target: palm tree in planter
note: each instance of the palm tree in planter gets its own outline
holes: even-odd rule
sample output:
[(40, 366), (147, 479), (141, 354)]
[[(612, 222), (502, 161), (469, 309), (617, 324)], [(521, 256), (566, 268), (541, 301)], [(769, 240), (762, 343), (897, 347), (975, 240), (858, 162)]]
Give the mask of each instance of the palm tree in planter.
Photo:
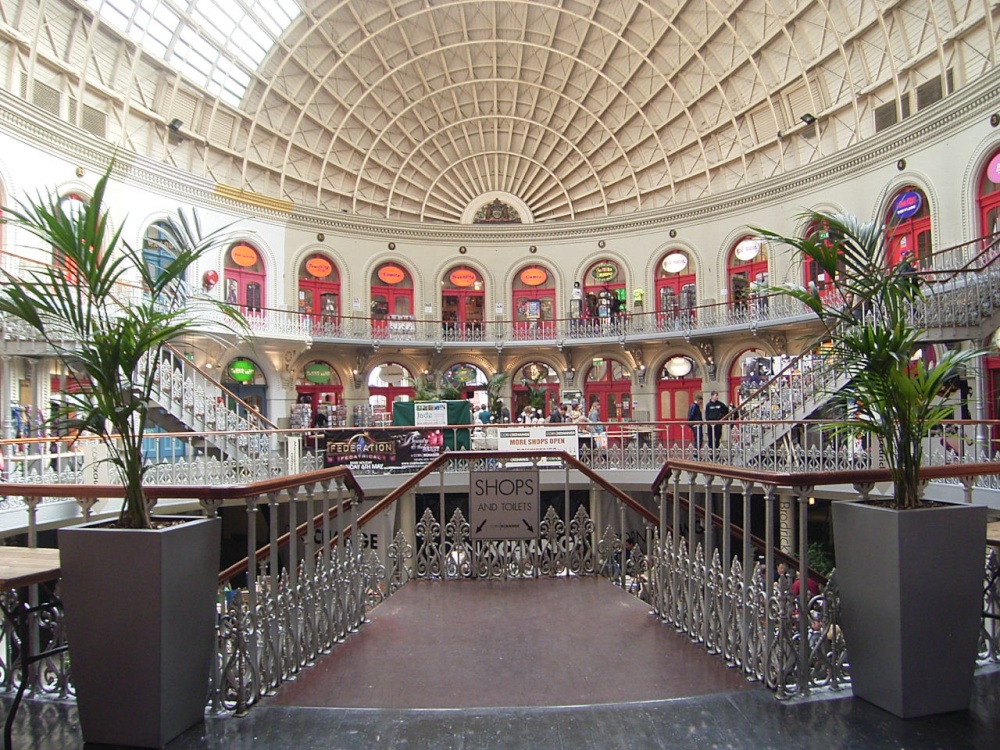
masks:
[[(170, 260), (160, 267), (146, 264), (142, 250), (130, 246), (111, 225), (106, 205), (112, 166), (97, 181), (92, 199), (74, 212), (65, 211), (56, 192), (42, 193), (35, 200), (4, 210), (3, 221), (51, 248), (54, 261), (17, 276), (2, 270), (4, 284), (0, 292), (0, 316), (19, 322), (42, 340), (75, 378), (75, 386), (50, 418), (66, 428), (100, 437), (125, 494), (118, 520), (59, 530), (63, 598), (82, 727), (85, 741), (159, 747), (203, 717), (210, 663), (214, 650), (214, 605), (219, 562), (219, 518), (153, 518), (142, 485), (149, 466), (142, 451), (159, 353), (170, 341), (201, 330), (206, 308), (222, 311), (232, 330), (246, 327), (239, 313), (220, 301), (188, 293), (184, 274), (222, 239), (217, 232), (202, 238), (197, 220), (183, 215), (161, 223), (162, 239), (153, 240)], [(152, 697), (149, 707), (131, 705), (130, 698)], [(180, 646), (178, 655), (166, 654), (167, 644)], [(160, 572), (180, 578), (162, 581)]]
[(914, 324), (913, 311), (926, 293), (912, 273), (889, 266), (891, 227), (827, 212), (808, 212), (800, 218), (815, 230), (806, 237), (791, 237), (757, 228), (763, 238), (791, 247), (800, 260), (811, 260), (833, 287), (833, 293), (821, 296), (815, 290), (793, 285), (771, 290), (798, 299), (816, 315), (824, 328), (817, 339), (851, 379), (847, 388), (828, 395), (846, 416), (828, 429), (846, 436), (862, 435), (879, 448), (891, 479), (893, 494), (888, 499), (833, 503), (834, 537), (845, 634), (849, 647), (853, 693), (905, 718), (968, 708), (971, 692), (981, 614), (986, 508), (924, 500), (921, 473), (929, 434), (953, 415), (954, 406), (941, 400), (948, 382), (982, 352), (975, 349), (950, 349), (930, 364), (917, 356), (923, 332)]

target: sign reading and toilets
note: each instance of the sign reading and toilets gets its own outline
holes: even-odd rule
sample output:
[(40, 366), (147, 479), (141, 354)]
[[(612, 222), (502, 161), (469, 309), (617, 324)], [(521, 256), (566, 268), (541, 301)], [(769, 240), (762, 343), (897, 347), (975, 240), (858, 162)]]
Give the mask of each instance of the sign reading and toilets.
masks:
[(539, 496), (539, 469), (493, 471), (470, 471), (470, 530), (472, 540), (524, 540), (537, 539), (539, 534), (540, 507)]

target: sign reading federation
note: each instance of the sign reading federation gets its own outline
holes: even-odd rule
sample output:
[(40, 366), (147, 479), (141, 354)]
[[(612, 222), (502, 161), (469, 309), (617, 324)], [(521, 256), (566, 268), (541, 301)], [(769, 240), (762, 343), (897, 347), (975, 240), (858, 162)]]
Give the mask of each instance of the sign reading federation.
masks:
[(523, 470), (486, 471), (470, 471), (470, 529), (472, 540), (524, 540), (537, 539), (539, 535), (540, 505), (539, 470), (535, 468)]

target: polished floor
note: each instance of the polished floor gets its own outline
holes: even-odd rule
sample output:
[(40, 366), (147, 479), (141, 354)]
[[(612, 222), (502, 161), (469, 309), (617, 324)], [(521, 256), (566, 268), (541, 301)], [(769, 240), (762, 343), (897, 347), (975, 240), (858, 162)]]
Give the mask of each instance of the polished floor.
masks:
[[(601, 580), (565, 581), (508, 582), (467, 582), (410, 584), (372, 613), (370, 623), (328, 657), (251, 710), (246, 718), (211, 717), (170, 743), (166, 750), (239, 749), (269, 750), (418, 748), (432, 750), (667, 748), (736, 748), (740, 749), (839, 748), (914, 750), (995, 750), (1000, 747), (1000, 670), (981, 670), (970, 711), (904, 722), (848, 694), (789, 703), (778, 702), (769, 691), (746, 681), (650, 615), (646, 606)], [(13, 746), (19, 750), (77, 750), (82, 747), (74, 706), (30, 701), (18, 717)], [(574, 607), (581, 603), (602, 605), (585, 619)]]

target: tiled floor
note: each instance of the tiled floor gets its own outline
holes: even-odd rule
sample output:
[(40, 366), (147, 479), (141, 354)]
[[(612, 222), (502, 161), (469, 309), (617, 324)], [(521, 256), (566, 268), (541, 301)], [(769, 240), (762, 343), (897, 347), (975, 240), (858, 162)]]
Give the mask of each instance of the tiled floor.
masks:
[[(428, 584), (404, 590), (372, 614), (372, 621), (331, 655), (242, 718), (211, 717), (168, 745), (168, 750), (239, 749), (269, 750), (418, 748), (432, 750), (669, 748), (816, 749), (995, 750), (1000, 747), (1000, 670), (983, 671), (976, 679), (973, 705), (970, 711), (905, 722), (850, 696), (781, 704), (768, 690), (747, 682), (650, 616), (645, 606), (598, 581), (583, 581), (575, 595), (602, 601), (601, 614), (583, 620), (560, 607), (562, 591), (539, 586), (515, 591), (503, 584)], [(18, 750), (77, 750), (82, 747), (74, 706), (29, 701), (19, 715), (13, 743)], [(521, 600), (525, 595), (543, 597), (545, 606)], [(442, 710), (437, 705), (465, 706)]]

